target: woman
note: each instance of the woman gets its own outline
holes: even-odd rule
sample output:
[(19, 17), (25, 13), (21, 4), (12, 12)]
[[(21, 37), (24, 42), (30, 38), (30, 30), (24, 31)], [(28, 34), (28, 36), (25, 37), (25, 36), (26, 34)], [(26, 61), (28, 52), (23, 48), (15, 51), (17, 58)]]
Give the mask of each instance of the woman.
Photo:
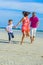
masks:
[(22, 21), (22, 30), (23, 36), (22, 37), (21, 44), (22, 44), (25, 36), (28, 37), (30, 36), (30, 22), (28, 16), (30, 13), (30, 12), (23, 11), (22, 13), (23, 15), (24, 16), (16, 26), (18, 26)]

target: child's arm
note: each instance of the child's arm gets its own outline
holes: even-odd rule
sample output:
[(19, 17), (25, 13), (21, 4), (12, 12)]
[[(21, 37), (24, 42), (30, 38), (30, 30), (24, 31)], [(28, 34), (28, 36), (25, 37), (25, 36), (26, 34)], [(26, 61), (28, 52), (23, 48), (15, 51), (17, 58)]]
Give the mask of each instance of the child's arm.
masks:
[(9, 32), (7, 28), (4, 29), (8, 32)]

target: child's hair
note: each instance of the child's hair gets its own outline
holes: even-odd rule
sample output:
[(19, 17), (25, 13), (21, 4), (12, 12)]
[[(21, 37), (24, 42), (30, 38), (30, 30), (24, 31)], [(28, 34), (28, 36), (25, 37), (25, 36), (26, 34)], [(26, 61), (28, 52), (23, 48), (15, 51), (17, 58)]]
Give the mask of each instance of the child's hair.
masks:
[(9, 23), (14, 20), (10, 19), (8, 21)]
[(31, 12), (24, 11), (22, 12), (25, 17), (29, 15), (30, 13)]

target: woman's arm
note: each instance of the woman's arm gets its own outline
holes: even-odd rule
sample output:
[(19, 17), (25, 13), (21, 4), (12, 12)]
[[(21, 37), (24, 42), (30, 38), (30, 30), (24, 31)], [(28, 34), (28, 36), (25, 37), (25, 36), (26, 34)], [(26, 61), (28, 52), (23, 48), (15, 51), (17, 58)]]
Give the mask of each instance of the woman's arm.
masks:
[(16, 26), (16, 27), (20, 25), (20, 24), (23, 20), (23, 17), (18, 23)]

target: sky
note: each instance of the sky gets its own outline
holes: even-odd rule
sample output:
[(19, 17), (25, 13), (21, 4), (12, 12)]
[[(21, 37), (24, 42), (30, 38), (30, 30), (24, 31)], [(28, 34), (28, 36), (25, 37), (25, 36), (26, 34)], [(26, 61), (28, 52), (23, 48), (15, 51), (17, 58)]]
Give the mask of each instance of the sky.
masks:
[(11, 1), (22, 2), (34, 2), (43, 3), (43, 0), (0, 0), (1, 1)]
[[(43, 29), (42, 22), (43, 21), (43, 0), (0, 0), (0, 18), (1, 18), (1, 16), (4, 18), (6, 16), (7, 18), (6, 18), (7, 21), (8, 15), (7, 15), (9, 12), (10, 14), (15, 17), (16, 20), (16, 17), (14, 16), (14, 14), (12, 14), (12, 13), (15, 13), (14, 11), (16, 11), (16, 16), (17, 16), (17, 14), (18, 14), (18, 16), (20, 16), (20, 13), (17, 13), (18, 11), (20, 12), (20, 11), (23, 11), (26, 10), (26, 11), (30, 11), (31, 12), (35, 11), (37, 13), (37, 16), (39, 17), (40, 20), (40, 27), (38, 28)], [(0, 21), (3, 21), (3, 20), (0, 20)], [(13, 12), (11, 13), (11, 11)], [(3, 17), (3, 15), (5, 16)], [(1, 13), (4, 13), (4, 14)], [(18, 19), (18, 20), (20, 20)], [(5, 20), (4, 20), (5, 21)], [(2, 23), (2, 22), (1, 22)]]
[(43, 15), (43, 0), (0, 0), (0, 8), (5, 9), (14, 9), (21, 10), (34, 11), (38, 13), (42, 13)]
[(34, 11), (38, 13), (42, 13), (43, 15), (43, 3), (33, 2), (27, 2), (15, 1), (0, 1), (0, 8), (5, 9), (14, 9), (21, 10)]

